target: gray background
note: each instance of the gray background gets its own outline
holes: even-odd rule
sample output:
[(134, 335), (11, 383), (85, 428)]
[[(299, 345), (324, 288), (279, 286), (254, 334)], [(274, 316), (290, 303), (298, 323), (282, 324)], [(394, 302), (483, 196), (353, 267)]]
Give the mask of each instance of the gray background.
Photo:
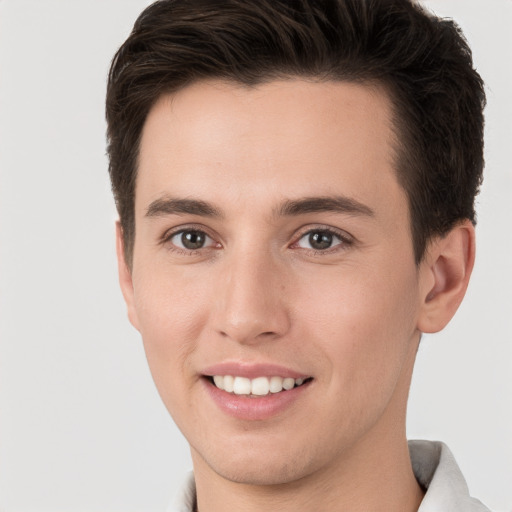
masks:
[[(141, 0), (0, 0), (0, 511), (163, 511), (190, 463), (186, 445), (161, 404), (148, 372), (139, 336), (128, 323), (117, 283), (114, 247), (115, 210), (110, 195), (105, 154), (104, 91), (109, 60), (128, 33), (138, 13), (149, 2)], [(486, 179), (479, 201), (478, 259), (467, 298), (450, 326), (441, 334), (423, 338), (411, 393), (408, 431), (411, 438), (441, 439), (449, 444), (464, 471), (472, 493), (498, 511), (512, 511), (512, 186), (511, 155), (512, 133), (512, 2), (508, 0), (433, 0), (427, 3), (439, 14), (457, 19), (474, 49), (475, 63), (488, 84)]]

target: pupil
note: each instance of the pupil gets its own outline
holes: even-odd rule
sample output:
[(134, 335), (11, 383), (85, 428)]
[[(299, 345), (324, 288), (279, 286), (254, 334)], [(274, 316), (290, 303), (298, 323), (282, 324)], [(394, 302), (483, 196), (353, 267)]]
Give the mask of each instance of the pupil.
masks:
[(312, 248), (320, 250), (329, 248), (332, 244), (332, 240), (333, 236), (329, 233), (325, 232), (314, 232), (309, 235), (309, 242)]
[(197, 231), (187, 231), (182, 234), (181, 239), (183, 246), (187, 248), (192, 250), (197, 249), (203, 247), (205, 240), (205, 234)]

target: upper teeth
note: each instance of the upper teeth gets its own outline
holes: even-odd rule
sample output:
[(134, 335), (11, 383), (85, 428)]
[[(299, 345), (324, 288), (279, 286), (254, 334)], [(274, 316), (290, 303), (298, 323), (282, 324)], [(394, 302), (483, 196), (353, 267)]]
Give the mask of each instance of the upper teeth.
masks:
[(219, 389), (239, 395), (256, 395), (263, 396), (269, 393), (277, 393), (286, 390), (292, 389), (295, 385), (299, 386), (304, 383), (304, 378), (284, 378), (277, 376), (269, 377), (258, 377), (253, 379), (237, 376), (226, 375), (224, 376), (217, 375), (212, 377), (214, 382)]

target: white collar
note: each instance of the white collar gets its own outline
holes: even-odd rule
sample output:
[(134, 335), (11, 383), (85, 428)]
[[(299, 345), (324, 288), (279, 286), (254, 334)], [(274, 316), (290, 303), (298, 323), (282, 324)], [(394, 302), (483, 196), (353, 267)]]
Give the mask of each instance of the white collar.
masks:
[(409, 442), (409, 449), (413, 470), (416, 478), (426, 491), (424, 498), (417, 512), (491, 512), (479, 501), (470, 497), (466, 482), (450, 450), (444, 443), (440, 442), (414, 440)]

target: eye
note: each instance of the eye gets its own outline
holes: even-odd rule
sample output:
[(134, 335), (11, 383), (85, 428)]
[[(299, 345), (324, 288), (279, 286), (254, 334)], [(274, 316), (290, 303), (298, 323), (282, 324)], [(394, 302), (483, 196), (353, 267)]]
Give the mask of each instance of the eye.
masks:
[(188, 230), (184, 230), (174, 233), (168, 240), (177, 248), (191, 251), (215, 246), (214, 240), (202, 231), (190, 229)]
[(349, 243), (343, 237), (329, 230), (323, 229), (317, 229), (306, 232), (298, 241), (296, 246), (306, 249), (310, 249), (318, 251), (324, 251), (345, 243)]

